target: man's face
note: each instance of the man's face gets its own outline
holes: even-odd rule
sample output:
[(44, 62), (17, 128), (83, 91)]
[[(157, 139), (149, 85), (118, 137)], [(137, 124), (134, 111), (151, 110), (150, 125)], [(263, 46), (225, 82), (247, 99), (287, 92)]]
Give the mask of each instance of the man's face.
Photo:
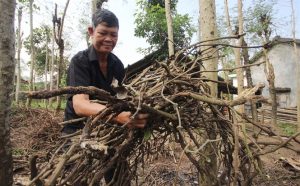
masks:
[(93, 45), (97, 52), (100, 53), (106, 54), (112, 51), (114, 48), (117, 42), (118, 38), (118, 28), (116, 27), (108, 27), (106, 23), (105, 22), (101, 22), (103, 23), (98, 24), (96, 28), (89, 27), (88, 32), (89, 30), (89, 35), (91, 36), (92, 42)]

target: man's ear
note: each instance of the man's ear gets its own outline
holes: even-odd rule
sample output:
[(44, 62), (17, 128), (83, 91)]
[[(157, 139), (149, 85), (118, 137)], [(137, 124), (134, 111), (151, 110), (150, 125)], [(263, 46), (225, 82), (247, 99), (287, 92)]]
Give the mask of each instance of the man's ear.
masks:
[(89, 36), (92, 36), (94, 31), (93, 27), (88, 27), (88, 30)]

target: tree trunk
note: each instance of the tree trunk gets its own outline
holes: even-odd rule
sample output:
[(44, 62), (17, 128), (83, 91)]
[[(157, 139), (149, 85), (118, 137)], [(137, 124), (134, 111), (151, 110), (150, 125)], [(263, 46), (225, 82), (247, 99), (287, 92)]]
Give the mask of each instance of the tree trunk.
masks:
[[(266, 48), (263, 48), (263, 52), (264, 54), (263, 56), (265, 61), (266, 61), (265, 67), (264, 71), (265, 69), (266, 78), (269, 84), (269, 93), (272, 104), (271, 102), (272, 109), (271, 114), (272, 115), (271, 120), (271, 124), (274, 126), (276, 126), (277, 122), (277, 102), (275, 86), (275, 77), (273, 65), (270, 62)], [(269, 37), (270, 39), (270, 34), (271, 32), (269, 27), (271, 23), (270, 22), (270, 17), (267, 15), (262, 15), (262, 19), (260, 19), (260, 24), (264, 26), (265, 28), (263, 33), (259, 34), (262, 40), (262, 42), (265, 46), (265, 44), (270, 42)]]
[[(30, 39), (31, 53), (31, 57), (30, 72), (29, 89), (29, 91), (33, 91), (35, 89), (33, 89), (34, 69), (35, 61), (34, 57), (34, 53), (33, 38), (33, 1), (35, 0), (29, 0), (30, 6), (29, 5), (30, 13)], [(26, 106), (29, 107), (31, 106), (31, 98), (27, 98), (27, 101)]]
[(92, 0), (92, 15), (97, 9), (101, 9), (102, 7), (102, 5), (103, 3), (109, 1), (107, 0)]
[[(55, 48), (54, 50), (55, 36), (55, 28), (54, 24), (55, 24), (53, 21), (53, 26), (52, 41), (51, 54), (51, 58), (50, 73), (50, 90), (53, 90), (54, 84), (53, 80), (54, 72), (54, 61), (55, 55), (54, 57), (54, 52)], [(53, 98), (50, 98), (49, 100), (49, 104), (51, 107), (53, 100)]]
[(173, 28), (173, 23), (171, 11), (171, 4), (170, 0), (165, 0), (165, 9), (167, 25), (168, 33), (168, 45), (169, 57), (173, 56), (175, 53), (174, 49), (174, 45)]
[(19, 7), (18, 12), (18, 24), (17, 41), (17, 77), (16, 86), (15, 99), (17, 106), (19, 103), (19, 97), (20, 87), (21, 75), (20, 58), (22, 46), (21, 33), (21, 28), (22, 12), (22, 7)]
[[(233, 166), (234, 172), (233, 181), (233, 185), (237, 185), (238, 183), (238, 175), (240, 162), (239, 157), (239, 153), (240, 149), (238, 141), (238, 139), (240, 131), (240, 125), (237, 119), (235, 114), (233, 112), (233, 117), (234, 123), (232, 127), (234, 134), (234, 142), (235, 144), (233, 154)], [(224, 2), (225, 8), (225, 17), (226, 17), (228, 33), (232, 36), (236, 34), (242, 35), (243, 31), (243, 23), (242, 4), (242, 0), (238, 0), (238, 27), (239, 29), (234, 32), (232, 28), (229, 14), (228, 1), (229, 0), (225, 0)], [(240, 68), (236, 70), (237, 77), (238, 91), (238, 95), (242, 93), (244, 88), (244, 77), (243, 70), (244, 69)], [(240, 48), (234, 48), (235, 61), (235, 65), (237, 66), (241, 66), (242, 65), (241, 58), (241, 52)], [(240, 112), (244, 112), (244, 107), (243, 105), (239, 105), (236, 109)], [(233, 45), (242, 46), (243, 37), (241, 37), (238, 42), (238, 44), (233, 43)], [(244, 59), (249, 59), (248, 52), (244, 54)]]
[[(216, 19), (215, 0), (210, 1), (204, 0), (199, 0), (200, 20), (199, 19), (200, 26), (199, 30), (200, 35), (199, 39), (202, 41), (211, 40), (215, 39), (217, 35), (216, 23)], [(205, 150), (206, 154), (205, 155), (211, 160), (206, 162), (206, 158), (200, 159), (200, 166), (205, 167), (204, 169), (210, 171), (204, 172), (199, 172), (199, 185), (207, 186), (212, 185), (217, 185), (218, 164), (217, 155), (215, 154), (215, 150), (216, 146), (213, 142), (212, 145), (207, 146)], [(215, 48), (211, 48), (209, 52), (207, 53), (207, 57), (211, 57), (211, 59), (204, 62), (204, 66), (205, 70), (212, 71), (216, 71), (218, 66), (218, 56), (217, 52)], [(209, 131), (206, 130), (208, 140), (216, 140), (215, 126), (213, 122)], [(208, 84), (210, 87), (210, 92), (213, 97), (217, 97), (218, 91), (216, 83), (210, 82)], [(218, 77), (216, 72), (208, 72), (202, 74), (210, 79), (217, 81)], [(213, 45), (215, 41), (209, 41), (211, 42), (206, 42), (207, 45)], [(201, 47), (200, 52), (203, 50), (207, 50), (207, 47)], [(206, 141), (207, 139), (202, 139)]]
[(297, 93), (296, 95), (297, 99), (297, 121), (298, 123), (297, 128), (299, 133), (300, 131), (300, 65), (299, 54), (297, 48), (295, 33), (296, 33), (295, 26), (296, 26), (295, 23), (296, 22), (294, 6), (293, 0), (291, 0), (292, 14), (292, 32), (294, 43), (294, 49), (296, 65), (297, 71), (296, 70), (297, 75), (296, 73)]
[[(249, 57), (249, 53), (247, 48), (246, 47), (248, 46), (244, 38), (243, 38), (242, 42), (242, 46), (246, 48), (243, 48), (242, 50), (242, 54), (244, 61), (244, 65), (248, 65), (250, 60)], [(255, 123), (256, 122), (258, 121), (258, 117), (256, 105), (256, 102), (252, 100), (250, 100), (251, 107), (252, 119)], [(248, 67), (245, 69), (246, 73), (247, 84), (248, 88), (252, 88), (254, 86), (253, 83), (251, 73), (251, 69), (252, 68)]]
[[(66, 3), (63, 14), (60, 22), (58, 18), (57, 17), (57, 4), (55, 7), (55, 15), (53, 16), (53, 20), (54, 30), (55, 32), (55, 25), (57, 25), (57, 34), (56, 32), (54, 33), (55, 37), (56, 44), (58, 45), (59, 49), (59, 60), (57, 78), (57, 89), (60, 88), (61, 79), (62, 75), (62, 68), (64, 61), (64, 55), (63, 57), (64, 51), (64, 39), (63, 41), (62, 36), (63, 30), (64, 20), (66, 13), (70, 0), (68, 0)], [(60, 109), (61, 107), (61, 100), (59, 95), (57, 98), (57, 105), (56, 109), (57, 113)]]
[[(61, 43), (59, 45), (59, 55), (60, 53), (59, 58), (58, 66), (57, 79), (57, 87), (55, 88), (59, 89), (60, 87), (61, 80), (62, 74), (62, 68), (64, 61), (64, 56), (63, 58), (64, 50), (64, 40), (61, 39)], [(56, 112), (58, 112), (61, 108), (61, 98), (59, 95), (57, 98), (57, 103)]]
[[(239, 27), (238, 25), (239, 31), (238, 29), (238, 34), (241, 35), (243, 34), (243, 17), (242, 6), (243, 8), (242, 0), (238, 0), (238, 19)], [(238, 93), (240, 94), (244, 89), (244, 73), (242, 68), (238, 69), (237, 70), (237, 79), (239, 83), (238, 84)], [(236, 66), (240, 66), (242, 65), (241, 56), (241, 51), (239, 48), (238, 53), (239, 58), (237, 59), (236, 60)], [(243, 37), (241, 36), (239, 40), (238, 46), (242, 46)], [(242, 105), (241, 111), (244, 111), (244, 109)]]
[[(264, 53), (263, 57), (266, 62), (264, 71), (265, 71), (267, 82), (268, 80), (269, 86), (269, 94), (270, 96), (272, 109), (271, 114), (271, 124), (274, 126), (276, 126), (277, 122), (277, 102), (275, 86), (275, 75), (273, 66), (270, 62), (269, 58), (268, 57), (267, 49), (263, 48), (263, 53)], [(269, 42), (269, 37), (265, 33), (264, 37), (264, 39), (262, 35), (262, 41), (264, 45)], [(264, 32), (266, 33), (268, 32)]]
[[(45, 75), (44, 90), (48, 90), (48, 76), (47, 78), (48, 74), (48, 44), (49, 40), (48, 33), (47, 31), (46, 47), (46, 52), (45, 67), (45, 72), (44, 70)], [(48, 105), (48, 100), (46, 99), (45, 98), (44, 102), (46, 109)]]
[[(200, 0), (200, 21), (199, 19), (200, 25), (200, 40), (203, 41), (213, 39), (215, 39), (217, 35), (216, 22), (215, 0), (210, 1), (204, 0)], [(211, 49), (208, 55), (209, 55), (213, 58), (205, 61), (203, 65), (204, 65), (205, 70), (210, 71), (216, 71), (218, 66), (218, 61), (217, 57), (218, 57), (216, 49)], [(206, 72), (202, 74), (207, 77), (209, 79), (217, 81), (218, 80), (217, 73), (218, 72)], [(217, 84), (212, 82), (207, 83), (209, 84), (211, 91), (211, 95), (215, 97), (217, 97)], [(215, 41), (211, 41), (209, 42), (204, 43), (208, 45), (213, 45)], [(204, 47), (200, 49), (205, 51), (208, 47)]]
[(14, 46), (15, 42), (14, 21), (15, 4), (16, 4), (15, 0), (0, 0), (0, 64), (0, 185), (7, 186), (11, 186), (13, 183), (13, 166), (10, 137), (9, 116), (10, 109), (12, 98), (10, 95), (13, 90), (13, 81), (15, 66), (15, 50)]
[(267, 80), (269, 84), (269, 92), (271, 100), (272, 104), (271, 102), (272, 109), (271, 113), (272, 117), (271, 118), (271, 122), (273, 126), (276, 126), (277, 122), (277, 103), (275, 87), (275, 77), (273, 65), (270, 62), (268, 56), (267, 51), (264, 47), (263, 52), (264, 50), (264, 58), (266, 62), (266, 66), (265, 71), (267, 78)]
[[(248, 48), (246, 48), (248, 45), (245, 40), (246, 39), (242, 38), (242, 45), (244, 48), (242, 50), (242, 54), (244, 61), (244, 65), (248, 65), (250, 60), (249, 57), (250, 59), (249, 55)], [(253, 87), (253, 82), (252, 80), (251, 71), (250, 67), (246, 67), (245, 69), (247, 82), (247, 87), (249, 88)]]
[[(238, 90), (238, 94), (240, 94), (243, 90), (244, 83), (243, 70), (242, 68), (238, 68), (240, 69), (236, 69), (237, 78)], [(231, 36), (235, 35), (235, 34), (231, 26), (231, 23), (229, 13), (228, 4), (228, 0), (225, 0), (225, 14), (227, 22), (227, 27), (228, 31)], [(239, 28), (238, 32), (240, 35), (240, 31), (242, 33), (243, 28), (242, 24), (243, 24), (242, 8), (242, 6), (241, 2), (238, 3), (239, 15)], [(241, 52), (239, 48), (234, 48), (235, 61), (235, 65), (237, 66), (241, 66)], [(240, 112), (244, 112), (244, 107), (245, 106), (241, 105), (237, 107)], [(240, 46), (241, 46), (241, 40), (239, 40), (239, 44), (232, 43), (235, 45)]]

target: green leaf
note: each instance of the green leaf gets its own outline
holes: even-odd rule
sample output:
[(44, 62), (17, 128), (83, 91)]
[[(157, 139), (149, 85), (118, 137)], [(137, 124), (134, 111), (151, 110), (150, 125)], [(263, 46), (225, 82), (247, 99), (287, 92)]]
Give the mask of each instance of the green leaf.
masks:
[[(164, 1), (158, 0), (138, 0), (137, 4), (139, 8), (135, 11), (135, 26), (136, 24), (135, 32), (135, 36), (143, 38), (150, 44), (150, 48), (143, 49), (143, 51), (149, 51), (149, 53), (162, 48), (164, 49), (160, 58), (164, 58), (168, 54), (167, 39), (167, 25), (164, 6)], [(175, 50), (179, 50), (190, 42), (193, 34), (197, 31), (191, 24), (191, 18), (187, 15), (182, 15), (178, 14), (176, 10), (177, 0), (172, 2), (171, 9), (173, 20), (174, 40)]]

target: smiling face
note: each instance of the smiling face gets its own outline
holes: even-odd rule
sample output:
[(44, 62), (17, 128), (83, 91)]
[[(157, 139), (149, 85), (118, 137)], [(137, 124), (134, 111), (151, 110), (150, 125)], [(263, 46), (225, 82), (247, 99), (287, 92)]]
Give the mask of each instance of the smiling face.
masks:
[(101, 54), (107, 54), (111, 52), (114, 48), (117, 42), (118, 38), (118, 27), (108, 27), (106, 23), (104, 22), (103, 22), (99, 24), (95, 27), (96, 28), (90, 27), (88, 29), (90, 37), (91, 35), (92, 43), (97, 52)]

